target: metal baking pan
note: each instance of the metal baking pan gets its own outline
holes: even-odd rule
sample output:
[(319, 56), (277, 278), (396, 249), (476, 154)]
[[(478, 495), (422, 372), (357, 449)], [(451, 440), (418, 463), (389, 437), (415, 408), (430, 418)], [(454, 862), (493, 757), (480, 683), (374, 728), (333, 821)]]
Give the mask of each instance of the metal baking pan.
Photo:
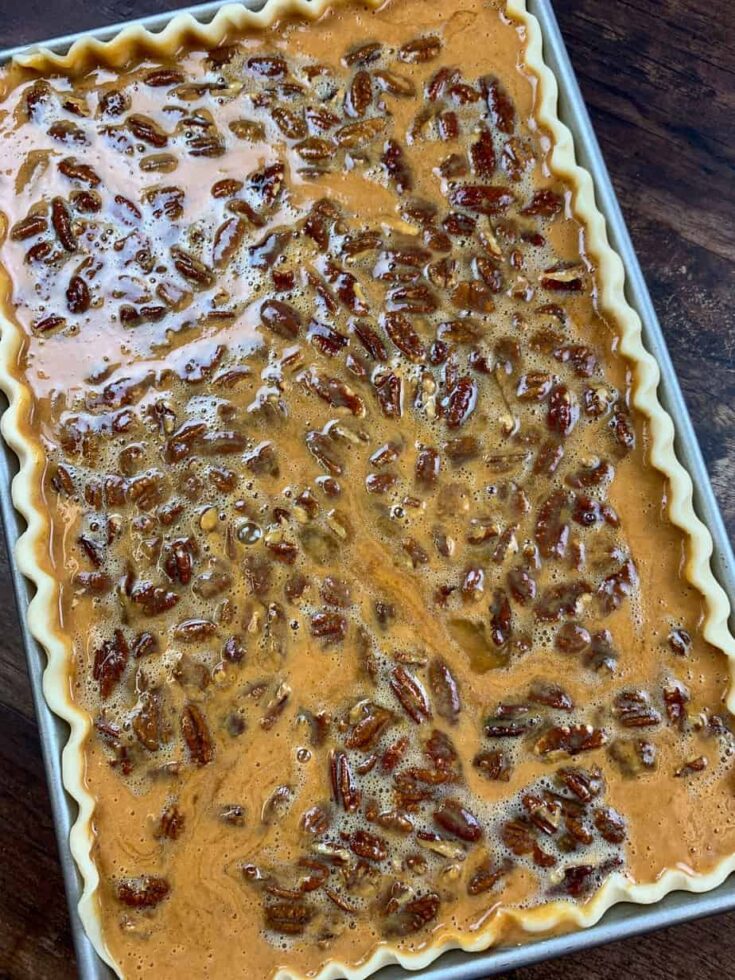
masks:
[[(577, 159), (593, 176), (598, 206), (606, 218), (611, 245), (621, 257), (626, 270), (626, 297), (642, 318), (644, 343), (661, 368), (660, 400), (675, 422), (677, 455), (693, 478), (695, 510), (710, 530), (714, 541), (713, 570), (735, 607), (735, 559), (660, 326), (637, 259), (555, 17), (551, 0), (527, 0), (530, 11), (538, 17), (543, 32), (545, 60), (556, 76), (560, 91), (559, 115), (574, 134)], [(481, 953), (449, 952), (421, 973), (428, 980), (466, 980), (481, 978), (700, 917), (735, 910), (735, 875), (716, 889), (702, 894), (675, 892), (651, 907), (626, 902), (613, 907), (597, 925), (571, 934)], [(111, 980), (113, 974), (97, 955), (84, 932), (75, 909), (81, 892), (79, 876), (68, 847), (69, 831), (75, 817), (75, 806), (63, 789), (61, 773), (61, 751), (68, 738), (67, 726), (46, 706), (41, 687), (46, 655), (26, 629), (26, 611), (33, 589), (12, 561), (15, 543), (25, 525), (11, 502), (10, 483), (18, 467), (14, 454), (3, 444), (0, 450), (0, 502), (30, 678), (71, 919), (79, 975), (84, 980)], [(108, 40), (132, 22), (154, 31), (161, 30), (175, 14), (171, 12), (38, 43), (54, 51), (63, 52), (82, 35)], [(211, 20), (221, 4), (207, 3), (181, 9), (205, 22)], [(402, 968), (392, 965), (375, 974), (381, 980), (397, 980), (408, 976)], [(0, 51), (0, 65), (36, 46), (26, 45)], [(246, 1), (246, 6), (259, 7), (263, 3)], [(5, 408), (5, 399), (0, 396), (0, 408)]]

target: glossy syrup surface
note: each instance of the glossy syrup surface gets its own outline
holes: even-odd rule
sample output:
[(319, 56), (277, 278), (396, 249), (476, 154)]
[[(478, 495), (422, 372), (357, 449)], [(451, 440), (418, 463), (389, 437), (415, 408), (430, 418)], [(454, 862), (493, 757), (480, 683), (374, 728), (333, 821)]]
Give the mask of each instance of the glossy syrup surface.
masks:
[(80, 78), (8, 76), (0, 129), (0, 186), (7, 226), (1, 259), (13, 285), (14, 315), (28, 336), (18, 373), (35, 395), (31, 434), (48, 456), (43, 492), (52, 527), (49, 560), (60, 582), (62, 623), (74, 646), (73, 696), (95, 719), (85, 761), (95, 812), (102, 916), (108, 945), (128, 975), (181, 976), (270, 976), (280, 967), (309, 974), (331, 959), (357, 964), (382, 942), (420, 949), (455, 931), (477, 932), (503, 907), (588, 899), (612, 871), (646, 883), (671, 866), (706, 871), (734, 847), (726, 659), (700, 638), (702, 600), (681, 578), (685, 541), (666, 519), (664, 481), (646, 462), (647, 431), (629, 408), (630, 368), (617, 352), (617, 332), (595, 308), (595, 278), (567, 187), (548, 172), (548, 140), (533, 121), (533, 81), (522, 71), (523, 37), (495, 3), (469, 0), (449, 16), (439, 0), (391, 0), (376, 12), (351, 3), (311, 24), (289, 20), (222, 49)]

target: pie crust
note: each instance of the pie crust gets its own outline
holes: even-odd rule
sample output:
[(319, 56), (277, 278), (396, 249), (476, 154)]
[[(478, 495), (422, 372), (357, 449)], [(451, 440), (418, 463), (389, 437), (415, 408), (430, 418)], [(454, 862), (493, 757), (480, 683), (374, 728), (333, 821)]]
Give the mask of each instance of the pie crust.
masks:
[[(683, 576), (704, 597), (705, 615), (701, 630), (705, 639), (731, 659), (731, 679), (735, 677), (735, 641), (728, 628), (730, 602), (711, 571), (712, 537), (693, 509), (692, 479), (674, 454), (674, 422), (658, 401), (659, 366), (643, 344), (640, 318), (624, 297), (624, 264), (608, 242), (605, 219), (596, 205), (592, 176), (576, 163), (572, 133), (559, 118), (557, 79), (543, 60), (541, 26), (522, 0), (507, 0), (507, 13), (521, 25), (525, 41), (523, 67), (538, 80), (534, 118), (551, 139), (550, 168), (573, 188), (572, 211), (585, 230), (585, 251), (595, 264), (599, 308), (617, 327), (621, 349), (633, 373), (632, 402), (648, 421), (650, 462), (668, 479), (668, 517), (688, 538)], [(59, 586), (41, 557), (51, 532), (41, 493), (45, 460), (39, 445), (28, 436), (32, 396), (14, 372), (24, 335), (7, 312), (11, 305), (11, 282), (0, 267), (0, 386), (10, 402), (0, 426), (4, 439), (20, 460), (20, 469), (12, 484), (13, 504), (28, 524), (15, 549), (16, 564), (37, 590), (28, 608), (28, 629), (48, 654), (42, 689), (50, 709), (70, 725), (70, 735), (62, 754), (63, 784), (79, 808), (68, 843), (84, 884), (77, 909), (88, 937), (103, 960), (120, 973), (104, 941), (97, 895), (99, 875), (92, 856), (94, 800), (86, 787), (84, 746), (91, 729), (90, 717), (71, 701), (69, 672), (72, 650), (60, 627), (58, 611)], [(422, 969), (450, 948), (479, 951), (502, 942), (594, 925), (613, 904), (624, 901), (650, 905), (676, 889), (700, 893), (719, 886), (735, 867), (735, 854), (722, 860), (710, 873), (694, 875), (670, 868), (653, 884), (633, 885), (617, 872), (584, 904), (559, 899), (529, 910), (500, 910), (474, 937), (446, 929), (434, 933), (431, 948), (411, 953), (384, 945), (357, 968), (333, 961), (320, 970), (319, 980), (359, 979), (395, 962), (410, 970)], [(349, 4), (352, 0), (269, 0), (258, 13), (236, 5), (224, 5), (209, 24), (200, 24), (190, 13), (177, 16), (158, 34), (137, 25), (126, 28), (108, 43), (90, 37), (77, 40), (66, 54), (57, 54), (42, 48), (16, 57), (18, 64), (46, 73), (100, 67), (119, 68), (133, 59), (171, 57), (185, 46), (215, 47), (232, 33), (266, 27), (288, 13), (315, 20), (330, 6)], [(735, 684), (731, 684), (726, 705), (735, 713)], [(277, 980), (294, 975), (281, 970)], [(366, 0), (377, 8), (382, 0)]]

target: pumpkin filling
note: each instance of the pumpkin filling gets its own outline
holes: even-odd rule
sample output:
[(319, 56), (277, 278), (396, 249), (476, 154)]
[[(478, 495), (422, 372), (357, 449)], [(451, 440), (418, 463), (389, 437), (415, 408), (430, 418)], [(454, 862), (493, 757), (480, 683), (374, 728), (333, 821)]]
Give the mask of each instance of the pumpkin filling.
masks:
[(702, 638), (703, 598), (683, 577), (686, 537), (668, 521), (665, 480), (648, 462), (648, 426), (630, 406), (632, 365), (618, 351), (619, 334), (597, 306), (597, 273), (571, 205), (574, 190), (548, 167), (549, 139), (534, 118), (535, 80), (523, 68), (524, 34), (498, 1), (465, 0), (453, 14), (441, 0), (389, 0), (377, 9), (350, 1), (312, 23), (293, 16), (211, 51), (184, 51), (178, 59), (45, 77), (13, 66), (3, 77), (0, 166), (5, 232), (1, 261), (12, 285), (12, 315), (27, 337), (16, 373), (34, 398), (26, 436), (47, 458), (42, 495), (51, 530), (45, 561), (59, 583), (61, 627), (72, 648), (72, 697), (94, 720), (85, 755), (87, 785), (94, 799), (100, 913), (108, 948), (125, 975), (234, 977), (316, 973), (326, 963), (360, 964), (381, 944), (414, 951), (482, 931), (503, 909), (588, 901), (611, 875), (649, 884), (670, 867), (705, 873), (735, 851), (727, 658)]

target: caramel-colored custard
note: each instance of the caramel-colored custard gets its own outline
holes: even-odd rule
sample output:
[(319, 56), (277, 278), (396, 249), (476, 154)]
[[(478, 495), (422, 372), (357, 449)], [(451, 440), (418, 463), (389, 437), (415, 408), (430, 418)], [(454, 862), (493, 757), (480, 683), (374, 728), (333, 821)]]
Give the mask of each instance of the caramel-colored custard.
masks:
[(726, 658), (701, 639), (702, 597), (682, 578), (685, 538), (667, 519), (665, 482), (646, 460), (647, 428), (630, 408), (630, 367), (618, 352), (618, 330), (596, 308), (596, 273), (571, 210), (571, 191), (549, 171), (549, 140), (534, 122), (534, 82), (522, 69), (524, 38), (497, 2), (390, 0), (377, 10), (347, 3), (313, 23), (290, 19), (209, 53), (68, 77), (8, 71), (0, 127), (0, 185), (7, 228), (1, 258), (12, 283), (13, 314), (27, 338), (16, 372), (34, 396), (29, 434), (48, 459), (42, 492), (52, 528), (48, 556), (59, 583), (62, 626), (73, 645), (72, 696), (95, 721), (86, 750), (86, 779), (94, 799), (100, 908), (107, 945), (127, 977), (270, 977), (280, 968), (307, 975), (332, 959), (356, 965), (382, 943), (424, 949), (453, 931), (478, 932), (503, 908), (589, 899), (612, 872), (649, 883), (670, 867), (705, 873), (734, 848)]

